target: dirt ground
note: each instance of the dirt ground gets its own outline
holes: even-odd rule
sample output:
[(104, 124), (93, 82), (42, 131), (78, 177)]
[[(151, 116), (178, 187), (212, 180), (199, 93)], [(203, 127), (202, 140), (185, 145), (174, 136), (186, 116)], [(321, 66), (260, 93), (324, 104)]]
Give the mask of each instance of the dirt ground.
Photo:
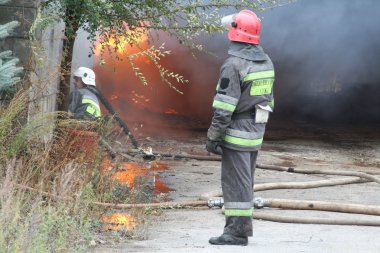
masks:
[[(253, 220), (254, 234), (247, 247), (233, 246), (215, 246), (208, 244), (208, 238), (222, 234), (224, 223), (224, 217), (220, 209), (194, 208), (192, 209), (180, 209), (164, 210), (161, 215), (153, 217), (144, 240), (129, 240), (125, 243), (110, 247), (109, 245), (98, 246), (91, 251), (96, 253), (111, 252), (263, 252), (293, 252), (319, 252), (371, 253), (380, 252), (380, 227), (280, 223), (260, 220)], [(276, 165), (306, 169), (319, 169), (361, 171), (380, 175), (380, 139), (377, 129), (361, 129), (340, 131), (336, 127), (333, 132), (316, 128), (311, 131), (307, 127), (300, 129), (278, 129), (274, 127), (268, 134), (262, 149), (259, 153), (258, 163)], [(169, 170), (160, 172), (160, 178), (176, 191), (169, 192), (169, 197), (174, 201), (198, 200), (201, 194), (220, 189), (220, 161), (177, 160), (165, 159), (164, 162), (168, 164)], [(309, 189), (260, 191), (255, 193), (255, 197), (303, 200), (313, 200), (374, 205), (380, 205), (380, 184), (370, 183), (355, 184)], [(191, 131), (184, 134), (172, 133), (158, 136), (140, 135), (140, 140), (152, 146), (155, 152), (169, 152), (196, 155), (208, 155), (204, 149), (205, 133), (201, 131)], [(282, 182), (300, 182), (343, 177), (322, 175), (309, 175), (256, 169), (255, 183)], [(264, 208), (255, 212), (261, 212), (303, 217), (320, 217), (360, 219), (380, 221), (380, 216), (373, 216), (315, 211), (301, 211)]]

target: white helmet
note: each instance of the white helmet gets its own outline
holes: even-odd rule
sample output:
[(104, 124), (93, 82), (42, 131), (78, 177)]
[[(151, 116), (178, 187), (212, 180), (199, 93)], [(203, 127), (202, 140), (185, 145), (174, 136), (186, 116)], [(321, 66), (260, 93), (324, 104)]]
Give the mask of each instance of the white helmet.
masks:
[(95, 81), (95, 74), (93, 70), (89, 68), (84, 67), (80, 67), (74, 72), (74, 76), (77, 77), (81, 77), (84, 84), (85, 83), (87, 85), (96, 86)]

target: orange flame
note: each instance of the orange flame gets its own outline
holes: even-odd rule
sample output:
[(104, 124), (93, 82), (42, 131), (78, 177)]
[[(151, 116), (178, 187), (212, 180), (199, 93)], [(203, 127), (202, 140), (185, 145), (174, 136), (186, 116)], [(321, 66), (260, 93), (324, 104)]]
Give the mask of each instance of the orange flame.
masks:
[[(105, 41), (99, 42), (99, 39), (96, 46), (95, 51), (95, 55), (99, 56), (104, 48), (108, 48), (112, 51), (116, 51), (119, 55), (131, 51), (132, 47), (130, 44), (131, 40), (126, 38), (130, 38), (132, 37), (134, 38), (132, 43), (134, 44), (138, 44), (146, 42), (148, 39), (148, 35), (142, 33), (142, 29), (135, 29), (134, 32), (129, 31), (126, 35), (120, 36), (116, 38), (113, 34), (109, 35), (108, 34), (109, 39)], [(126, 24), (125, 23), (125, 27), (128, 31), (129, 30)]]
[[(143, 170), (137, 166), (132, 165), (132, 164), (125, 163), (121, 166), (125, 168), (117, 168), (120, 170), (114, 174), (114, 179), (121, 183), (125, 183), (126, 184), (130, 187), (133, 187), (133, 184), (136, 176), (142, 176), (145, 174)], [(126, 167), (126, 171), (125, 169)]]
[[(138, 163), (130, 163), (123, 163), (119, 166), (118, 171), (114, 174), (113, 178), (118, 182), (127, 184), (127, 187), (134, 188), (135, 178), (138, 176), (145, 176), (149, 173), (153, 172), (154, 186), (154, 190), (155, 194), (162, 193), (166, 193), (174, 190), (168, 187), (167, 187), (165, 183), (159, 180), (160, 176), (155, 171), (163, 171), (168, 169), (167, 165), (163, 163), (157, 162), (152, 163), (148, 166)], [(105, 224), (102, 226), (102, 230), (112, 230), (116, 231), (125, 230), (131, 230), (135, 228), (138, 224), (137, 219), (131, 215), (126, 213), (116, 213), (108, 215), (102, 217), (101, 220)], [(101, 167), (103, 171), (110, 171), (116, 166), (111, 161), (107, 159), (103, 159)]]
[[(114, 179), (120, 183), (125, 183), (128, 187), (132, 188), (136, 187), (134, 185), (136, 177), (140, 176), (141, 177), (149, 176), (149, 173), (153, 171), (162, 171), (168, 169), (167, 165), (158, 162), (150, 165), (151, 166), (146, 167), (141, 164), (135, 163), (123, 163), (120, 168), (118, 168), (119, 171), (114, 174)], [(160, 181), (160, 177), (157, 173), (153, 173), (152, 177), (153, 177), (155, 193), (166, 193), (174, 190), (168, 187), (164, 182)]]
[(137, 225), (137, 220), (132, 216), (128, 214), (124, 213), (113, 213), (115, 214), (108, 215), (101, 218), (102, 222), (106, 223), (107, 224), (102, 227), (103, 230), (114, 230), (118, 231), (123, 230), (130, 230), (134, 229)]

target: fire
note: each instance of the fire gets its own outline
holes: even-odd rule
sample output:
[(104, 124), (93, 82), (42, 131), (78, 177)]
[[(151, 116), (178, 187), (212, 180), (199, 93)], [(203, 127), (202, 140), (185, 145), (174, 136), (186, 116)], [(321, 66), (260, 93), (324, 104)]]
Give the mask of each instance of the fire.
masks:
[[(98, 42), (95, 49), (95, 55), (97, 56), (101, 55), (102, 51), (105, 47), (106, 51), (111, 50), (112, 52), (116, 50), (116, 51), (119, 55), (127, 53), (131, 51), (133, 51), (130, 43), (138, 45), (142, 43), (145, 43), (148, 39), (148, 35), (144, 33), (141, 29), (137, 29), (133, 32), (129, 31), (127, 35), (116, 37), (112, 34), (110, 35), (106, 35), (110, 38), (108, 40), (100, 42), (98, 41)], [(128, 29), (126, 24), (125, 26), (127, 30)], [(133, 40), (131, 41), (130, 37), (131, 38), (132, 36)]]
[[(113, 179), (120, 183), (125, 184), (131, 188), (135, 187), (135, 183), (136, 177), (144, 178), (148, 177), (152, 177), (154, 184), (155, 193), (166, 193), (174, 190), (168, 187), (167, 187), (165, 183), (160, 180), (160, 176), (157, 172), (168, 170), (168, 166), (164, 163), (156, 162), (149, 164), (145, 165), (140, 163), (128, 162), (123, 162), (117, 169), (118, 171), (113, 175)], [(107, 159), (103, 159), (101, 166), (103, 172), (107, 172), (111, 171), (116, 165)]]
[(107, 224), (102, 227), (103, 230), (114, 230), (118, 231), (123, 230), (130, 230), (134, 229), (137, 225), (137, 220), (132, 216), (126, 213), (113, 213), (115, 214), (108, 215), (101, 218), (102, 222), (106, 223)]
[(125, 184), (132, 189), (136, 187), (135, 182), (136, 184), (136, 178), (144, 178), (151, 177), (154, 184), (154, 191), (157, 195), (157, 193), (166, 193), (174, 190), (168, 187), (167, 187), (165, 183), (160, 180), (160, 176), (154, 171), (163, 171), (169, 169), (165, 164), (156, 162), (147, 167), (142, 164), (136, 163), (124, 163), (119, 167), (117, 172), (114, 175), (114, 179), (120, 183), (124, 183)]
[(138, 165), (138, 164), (127, 163), (123, 163), (118, 169), (119, 171), (115, 173), (114, 178), (117, 181), (121, 183), (124, 183), (131, 187), (133, 187), (134, 181), (136, 176), (142, 176), (146, 173)]
[[(174, 190), (170, 188), (164, 183), (160, 180), (160, 176), (157, 172), (163, 171), (168, 169), (168, 166), (166, 164), (158, 162), (154, 162), (150, 164), (144, 164), (132, 162), (125, 162), (118, 166), (117, 171), (113, 176), (114, 180), (120, 183), (125, 184), (130, 188), (134, 189), (141, 181), (136, 182), (137, 178), (144, 178), (149, 177), (154, 184), (154, 194), (166, 193)], [(137, 219), (131, 215), (126, 213), (116, 213), (108, 215), (102, 217), (101, 220), (104, 224), (102, 227), (102, 230), (112, 230), (116, 231), (125, 230), (131, 230), (135, 228), (138, 224)], [(101, 166), (103, 172), (108, 172), (112, 171), (116, 164), (112, 163), (109, 159), (103, 159)]]
[(160, 176), (158, 176), (160, 175), (156, 176), (155, 185), (155, 192), (156, 194), (163, 193), (167, 193), (173, 191), (173, 189), (169, 187), (163, 182), (159, 180)]

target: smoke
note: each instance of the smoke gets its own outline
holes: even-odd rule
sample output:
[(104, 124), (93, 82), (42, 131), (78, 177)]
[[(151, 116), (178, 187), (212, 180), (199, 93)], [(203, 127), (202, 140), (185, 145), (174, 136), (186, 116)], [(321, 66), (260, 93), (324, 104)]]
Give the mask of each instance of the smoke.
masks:
[(380, 6), (380, 1), (372, 0), (322, 0), (318, 1), (304, 0), (263, 13), (263, 25), (262, 44), (273, 59), (277, 72), (277, 78), (275, 92), (278, 116), (337, 123), (371, 123), (380, 121), (380, 88), (379, 84), (380, 76), (380, 36), (380, 17), (378, 13)]
[[(125, 120), (139, 123), (146, 127), (153, 125), (160, 127), (171, 125), (175, 127), (198, 128), (206, 127), (209, 123), (212, 113), (212, 101), (218, 79), (219, 69), (226, 55), (226, 50), (223, 57), (210, 55), (202, 53), (192, 54), (187, 47), (164, 34), (160, 34), (159, 40), (154, 42), (157, 47), (165, 42), (165, 49), (172, 51), (169, 55), (161, 58), (160, 64), (169, 71), (182, 76), (190, 82), (186, 84), (176, 83), (175, 79), (171, 79), (172, 83), (180, 92), (178, 92), (168, 84), (163, 82), (156, 66), (146, 57), (137, 57), (135, 63), (148, 82), (144, 86), (132, 70), (129, 62), (125, 60), (121, 61), (113, 61), (109, 55), (105, 55), (106, 66), (95, 66), (99, 87), (106, 96), (111, 99), (111, 103)], [(221, 44), (225, 44), (224, 49), (228, 48), (228, 41), (222, 39), (221, 34), (216, 36), (201, 39), (200, 43), (210, 45), (209, 50), (215, 52), (221, 52)], [(143, 43), (141, 47), (148, 48), (153, 44)], [(130, 53), (138, 50), (132, 47), (126, 49)], [(214, 47), (212, 41), (217, 42)]]
[[(72, 62), (72, 66), (71, 70), (73, 75), (75, 70), (79, 67), (84, 67), (93, 68), (94, 64), (94, 58), (91, 54), (91, 49), (90, 51), (91, 44), (88, 40), (87, 37), (90, 35), (82, 29), (78, 29), (76, 40), (75, 38), (73, 57)], [(72, 77), (70, 86), (71, 90), (74, 89), (74, 81)]]
[[(261, 44), (274, 63), (276, 71), (275, 96), (275, 118), (300, 119), (308, 122), (359, 123), (371, 124), (380, 122), (380, 36), (380, 16), (377, 12), (380, 8), (380, 0), (300, 0), (293, 3), (257, 14), (262, 18)], [(162, 65), (168, 69), (183, 76), (189, 80), (189, 84), (176, 86), (185, 94), (179, 94), (162, 82), (155, 68), (150, 64), (139, 65), (148, 79), (149, 85), (144, 87), (131, 70), (127, 61), (117, 62), (113, 65), (108, 63), (106, 67), (95, 67), (98, 79), (98, 86), (107, 97), (112, 99), (111, 103), (123, 118), (129, 121), (141, 122), (145, 124), (167, 123), (176, 125), (181, 122), (190, 127), (207, 127), (212, 114), (212, 101), (218, 79), (220, 66), (226, 57), (229, 43), (225, 34), (201, 38), (199, 42), (204, 44), (207, 49), (215, 53), (217, 57), (204, 54), (197, 54), (196, 60), (187, 48), (165, 35), (161, 35), (155, 44), (166, 43), (166, 48), (172, 51), (171, 55), (162, 60)], [(87, 58), (87, 52), (82, 51), (77, 54)]]

